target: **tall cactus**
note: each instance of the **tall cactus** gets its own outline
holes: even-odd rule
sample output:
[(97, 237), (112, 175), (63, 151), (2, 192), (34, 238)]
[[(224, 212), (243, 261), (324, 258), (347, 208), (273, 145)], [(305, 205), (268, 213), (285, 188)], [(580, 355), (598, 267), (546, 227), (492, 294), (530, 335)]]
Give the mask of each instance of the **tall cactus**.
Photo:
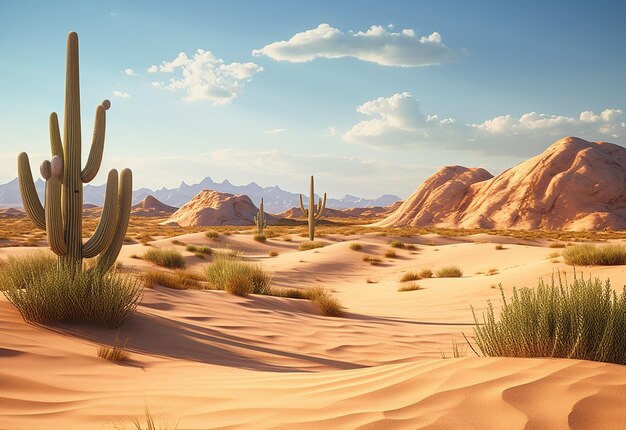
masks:
[(257, 225), (258, 233), (263, 235), (263, 231), (267, 224), (264, 213), (264, 209), (263, 198), (261, 198), (259, 208), (259, 212), (258, 214), (254, 216), (254, 220), (256, 227)]
[(314, 190), (314, 178), (311, 174), (310, 181), (310, 186), (309, 209), (305, 209), (303, 202), (302, 194), (300, 194), (300, 208), (304, 216), (308, 217), (309, 237), (310, 241), (314, 241), (315, 227), (316, 223), (322, 216), (325, 208), (326, 202), (326, 193), (324, 193), (323, 200), (319, 200), (316, 206), (314, 202), (315, 197)]
[(113, 265), (121, 249), (128, 225), (132, 194), (132, 172), (128, 169), (122, 170), (118, 179), (118, 172), (114, 169), (109, 172), (102, 215), (92, 237), (83, 244), (82, 235), (83, 185), (94, 179), (100, 168), (104, 146), (106, 112), (110, 107), (110, 100), (104, 100), (96, 109), (94, 132), (91, 148), (85, 167), (81, 170), (81, 134), (80, 109), (78, 35), (72, 31), (67, 38), (66, 81), (63, 141), (61, 138), (57, 115), (51, 112), (49, 123), (52, 159), (42, 162), (40, 171), (45, 181), (45, 205), (41, 204), (37, 195), (27, 154), (23, 152), (18, 155), (18, 174), (20, 191), (26, 213), (37, 227), (46, 230), (50, 247), (58, 256), (61, 264), (82, 268), (82, 258), (91, 258), (99, 255), (96, 266), (100, 270), (106, 271)]

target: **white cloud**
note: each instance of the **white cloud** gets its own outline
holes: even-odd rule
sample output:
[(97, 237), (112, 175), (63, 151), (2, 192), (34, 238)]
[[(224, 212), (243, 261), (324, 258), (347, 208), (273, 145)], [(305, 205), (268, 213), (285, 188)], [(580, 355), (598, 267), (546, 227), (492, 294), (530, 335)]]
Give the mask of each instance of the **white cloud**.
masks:
[(451, 118), (441, 118), (436, 115), (426, 115), (421, 112), (418, 100), (407, 92), (369, 101), (357, 107), (357, 111), (372, 118), (360, 122), (351, 127), (342, 137), (346, 142), (367, 144), (373, 147), (390, 148), (401, 146), (430, 147), (434, 145), (439, 149), (457, 149), (480, 152), (492, 155), (533, 155), (555, 141), (563, 137), (572, 135), (589, 140), (606, 140), (624, 144), (626, 140), (626, 125), (619, 119), (623, 113), (620, 109), (606, 109), (599, 114), (589, 111), (583, 112), (577, 117), (530, 112), (517, 117), (506, 115), (494, 117), (477, 124), (460, 124)]
[(137, 76), (137, 75), (133, 69), (129, 68), (128, 68), (124, 70), (124, 73), (129, 76)]
[(174, 75), (164, 87), (173, 91), (183, 91), (186, 95), (184, 99), (190, 101), (208, 101), (216, 105), (221, 105), (229, 103), (238, 95), (244, 83), (264, 69), (253, 62), (243, 63), (232, 63), (226, 64), (223, 59), (217, 58), (209, 51), (198, 49), (191, 59), (182, 51), (173, 61), (164, 61), (158, 66), (151, 66), (147, 70), (150, 74), (159, 72)]
[[(298, 33), (293, 36), (288, 40), (275, 42), (253, 51), (253, 55), (258, 56), (265, 55), (277, 61), (306, 62), (319, 58), (334, 58), (351, 57), (385, 66), (410, 67), (417, 67), (437, 65), (453, 60), (458, 54), (443, 44), (440, 34), (435, 32), (427, 36), (418, 37), (413, 29), (406, 29), (396, 33), (389, 31), (381, 26), (373, 26), (364, 32), (342, 31), (327, 24), (320, 24), (317, 28)], [(388, 27), (390, 31), (394, 27)]]
[(326, 132), (324, 136), (327, 137), (333, 137), (337, 135), (337, 130), (335, 126), (330, 126)]
[(274, 129), (265, 130), (264, 133), (265, 134), (276, 134), (283, 133), (287, 131), (287, 129), (283, 128), (276, 128)]
[(113, 96), (121, 98), (130, 98), (130, 94), (126, 92), (117, 91), (113, 91)]
[(151, 82), (151, 84), (153, 87), (160, 87), (164, 84), (162, 82), (158, 81), (155, 81)]

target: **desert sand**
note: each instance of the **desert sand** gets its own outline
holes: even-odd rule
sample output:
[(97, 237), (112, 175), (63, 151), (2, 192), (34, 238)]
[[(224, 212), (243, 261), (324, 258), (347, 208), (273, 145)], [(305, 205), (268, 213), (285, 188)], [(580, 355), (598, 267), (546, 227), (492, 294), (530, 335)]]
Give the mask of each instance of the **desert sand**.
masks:
[[(428, 235), (406, 238), (379, 235), (325, 236), (326, 248), (299, 252), (296, 247), (303, 238), (294, 235), (289, 242), (277, 237), (260, 244), (248, 234), (221, 235), (216, 241), (196, 232), (174, 238), (182, 243), (245, 251), (245, 260), (259, 262), (272, 273), (274, 286), (309, 288), (318, 285), (331, 289), (345, 307), (345, 317), (325, 317), (309, 301), (263, 296), (236, 297), (220, 291), (146, 289), (136, 315), (118, 330), (66, 324), (44, 327), (26, 324), (4, 297), (0, 297), (0, 428), (15, 429), (47, 428), (82, 429), (130, 428), (130, 418), (141, 417), (146, 406), (160, 423), (179, 423), (180, 429), (317, 429), (621, 429), (626, 428), (626, 366), (566, 359), (479, 358), (469, 349), (465, 357), (442, 359), (441, 349), (450, 357), (453, 339), (462, 342), (461, 332), (472, 335), (472, 305), (480, 312), (490, 300), (499, 303), (500, 290), (492, 287), (500, 283), (509, 295), (513, 286), (535, 286), (539, 277), (550, 278), (557, 269), (571, 277), (573, 268), (547, 255), (554, 251), (547, 242), (483, 235), (455, 238)], [(398, 293), (398, 277), (407, 270), (434, 269), (454, 263), (464, 270), (463, 278), (418, 280), (423, 290)], [(97, 357), (98, 345), (110, 343), (117, 336), (127, 340), (131, 361), (118, 365)], [(363, 255), (384, 253), (393, 238), (418, 246), (415, 251), (396, 249), (398, 256), (375, 267), (361, 260)], [(127, 270), (156, 269), (153, 264), (130, 257), (149, 249), (141, 244), (125, 245), (119, 259)], [(614, 286), (626, 285), (626, 270), (621, 266), (584, 268), (585, 276), (611, 277)], [(155, 247), (175, 247), (183, 253), (190, 269), (200, 271), (206, 263), (168, 238), (151, 242)], [(0, 248), (0, 258), (33, 251), (28, 247)], [(353, 241), (364, 245), (359, 253), (348, 248)], [(277, 257), (268, 257), (269, 250), (279, 251)], [(484, 274), (496, 268), (496, 275)]]

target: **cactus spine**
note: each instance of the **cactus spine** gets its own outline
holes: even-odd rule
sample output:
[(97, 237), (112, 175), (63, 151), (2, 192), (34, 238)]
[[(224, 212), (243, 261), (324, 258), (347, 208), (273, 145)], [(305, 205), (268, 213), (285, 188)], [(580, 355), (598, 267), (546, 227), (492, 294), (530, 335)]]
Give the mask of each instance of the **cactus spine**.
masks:
[(128, 169), (122, 170), (118, 180), (118, 172), (114, 169), (109, 172), (102, 215), (92, 237), (83, 244), (82, 235), (83, 185), (94, 179), (100, 168), (103, 152), (107, 111), (111, 103), (105, 99), (96, 109), (95, 124), (91, 148), (86, 165), (81, 172), (81, 138), (78, 37), (74, 31), (67, 36), (66, 81), (63, 141), (60, 133), (57, 114), (51, 113), (49, 123), (52, 159), (41, 164), (41, 173), (45, 180), (45, 205), (41, 204), (37, 195), (27, 154), (23, 152), (18, 155), (18, 174), (20, 190), (25, 210), (29, 217), (37, 227), (46, 230), (50, 247), (58, 256), (61, 264), (74, 266), (78, 269), (82, 268), (82, 259), (100, 255), (95, 266), (100, 270), (106, 271), (113, 265), (121, 249), (128, 225), (132, 194), (132, 172)]
[(258, 214), (254, 216), (254, 220), (256, 227), (257, 225), (258, 233), (263, 235), (263, 231), (267, 224), (264, 213), (264, 209), (263, 198), (261, 198), (259, 208), (259, 212)]
[(310, 241), (314, 241), (315, 227), (318, 220), (321, 219), (326, 203), (326, 192), (323, 196), (323, 199), (318, 201), (318, 205), (315, 205), (314, 201), (315, 197), (314, 190), (314, 178), (311, 174), (310, 181), (310, 185), (309, 210), (304, 207), (302, 194), (300, 194), (300, 208), (304, 216), (308, 217), (309, 237)]

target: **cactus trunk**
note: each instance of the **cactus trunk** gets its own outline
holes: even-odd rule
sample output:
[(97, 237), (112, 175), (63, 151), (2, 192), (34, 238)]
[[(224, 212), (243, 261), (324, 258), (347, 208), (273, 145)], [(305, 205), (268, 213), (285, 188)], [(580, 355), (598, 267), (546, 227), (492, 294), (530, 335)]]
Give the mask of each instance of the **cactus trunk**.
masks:
[(259, 208), (259, 212), (258, 214), (254, 216), (254, 220), (256, 227), (257, 225), (258, 232), (259, 234), (263, 234), (264, 228), (266, 227), (267, 223), (264, 213), (264, 207), (263, 198), (261, 198)]
[(309, 239), (310, 241), (314, 241), (315, 231), (315, 227), (317, 222), (322, 216), (325, 208), (326, 202), (326, 193), (324, 193), (323, 200), (319, 201), (317, 206), (315, 205), (314, 178), (311, 174), (310, 181), (309, 204), (309, 209), (305, 209), (303, 202), (302, 194), (300, 194), (300, 208), (303, 214), (308, 217)]
[(100, 255), (97, 266), (100, 270), (108, 270), (114, 263), (122, 246), (128, 225), (132, 194), (132, 172), (125, 168), (118, 178), (117, 170), (111, 170), (108, 177), (105, 201), (101, 219), (92, 237), (84, 245), (82, 237), (83, 184), (91, 181), (97, 174), (101, 164), (104, 145), (106, 111), (111, 105), (106, 99), (97, 107), (92, 145), (85, 168), (81, 172), (81, 136), (78, 38), (72, 31), (67, 39), (66, 82), (63, 139), (61, 140), (57, 115), (52, 113), (49, 120), (52, 160), (42, 162), (41, 172), (46, 182), (46, 192), (45, 205), (41, 205), (34, 184), (27, 154), (21, 153), (18, 157), (18, 173), (20, 189), (26, 212), (37, 227), (46, 230), (50, 247), (59, 257), (60, 264), (73, 266), (78, 270), (82, 269), (82, 259)]

